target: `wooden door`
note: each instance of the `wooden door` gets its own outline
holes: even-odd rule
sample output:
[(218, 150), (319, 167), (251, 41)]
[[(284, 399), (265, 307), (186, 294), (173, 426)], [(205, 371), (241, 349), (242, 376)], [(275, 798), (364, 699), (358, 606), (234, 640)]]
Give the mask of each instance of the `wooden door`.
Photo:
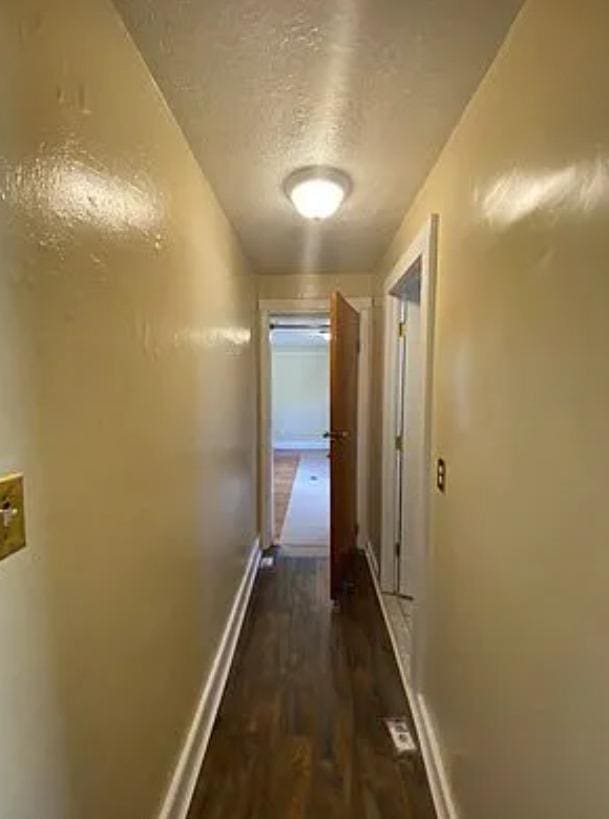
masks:
[(357, 439), (358, 372), (359, 338), (359, 315), (338, 292), (333, 292), (331, 300), (330, 322), (331, 326), (330, 355), (330, 404), (331, 508), (330, 542), (331, 548), (331, 598), (336, 601), (345, 583), (357, 539)]

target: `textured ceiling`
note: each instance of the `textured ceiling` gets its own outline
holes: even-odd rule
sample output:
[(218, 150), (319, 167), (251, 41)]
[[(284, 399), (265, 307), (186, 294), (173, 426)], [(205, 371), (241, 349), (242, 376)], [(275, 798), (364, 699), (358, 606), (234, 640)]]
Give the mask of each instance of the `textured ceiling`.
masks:
[[(522, 2), (518, 0), (171, 0), (114, 0), (118, 8), (227, 213), (258, 273), (332, 272), (368, 272), (373, 270), (409, 205), (496, 52)], [(345, 170), (353, 178), (354, 190), (338, 217), (324, 224), (307, 222), (297, 216), (282, 192), (282, 181), (293, 169), (310, 164), (332, 164)]]

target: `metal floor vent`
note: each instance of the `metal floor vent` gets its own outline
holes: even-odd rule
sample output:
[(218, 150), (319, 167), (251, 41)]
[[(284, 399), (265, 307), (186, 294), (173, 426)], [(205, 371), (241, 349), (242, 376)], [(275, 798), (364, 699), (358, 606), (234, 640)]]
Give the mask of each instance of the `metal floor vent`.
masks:
[(417, 749), (415, 741), (411, 733), (407, 720), (403, 717), (395, 717), (391, 718), (385, 718), (384, 721), (394, 746), (395, 750), (398, 755), (415, 752)]
[(273, 568), (274, 564), (274, 559), (271, 555), (266, 557), (262, 557), (260, 561), (260, 568), (264, 569)]

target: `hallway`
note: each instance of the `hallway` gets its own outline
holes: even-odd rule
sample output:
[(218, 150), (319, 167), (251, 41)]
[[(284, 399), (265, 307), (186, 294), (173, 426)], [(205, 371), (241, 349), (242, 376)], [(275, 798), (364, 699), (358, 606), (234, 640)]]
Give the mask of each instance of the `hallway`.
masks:
[[(0, 819), (607, 819), (609, 815), (609, 503), (609, 1), (589, 0), (0, 0), (0, 667)], [(416, 728), (418, 753), (395, 757), (385, 721), (405, 715)]]
[(408, 708), (364, 557), (358, 556), (354, 577), (355, 590), (336, 611), (328, 600), (328, 563), (327, 559), (282, 557), (276, 549), (273, 569), (260, 569), (228, 682), (193, 799), (188, 819), (369, 819), (434, 819), (435, 815), (419, 753), (396, 758), (382, 718), (407, 714)]

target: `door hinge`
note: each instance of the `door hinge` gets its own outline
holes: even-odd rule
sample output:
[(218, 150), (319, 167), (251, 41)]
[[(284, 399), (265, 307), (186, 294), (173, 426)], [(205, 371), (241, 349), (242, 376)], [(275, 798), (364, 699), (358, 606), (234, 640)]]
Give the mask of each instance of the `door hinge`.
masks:
[(403, 445), (402, 436), (403, 435), (397, 435), (395, 439), (395, 448), (398, 452), (402, 452)]
[(398, 327), (398, 336), (401, 338), (406, 336), (406, 322), (404, 321), (400, 321)]
[(395, 543), (395, 553), (396, 557), (399, 557), (401, 553), (401, 544), (399, 541)]
[(356, 523), (355, 526), (355, 532), (356, 538), (359, 534), (360, 528), (359, 523)]

